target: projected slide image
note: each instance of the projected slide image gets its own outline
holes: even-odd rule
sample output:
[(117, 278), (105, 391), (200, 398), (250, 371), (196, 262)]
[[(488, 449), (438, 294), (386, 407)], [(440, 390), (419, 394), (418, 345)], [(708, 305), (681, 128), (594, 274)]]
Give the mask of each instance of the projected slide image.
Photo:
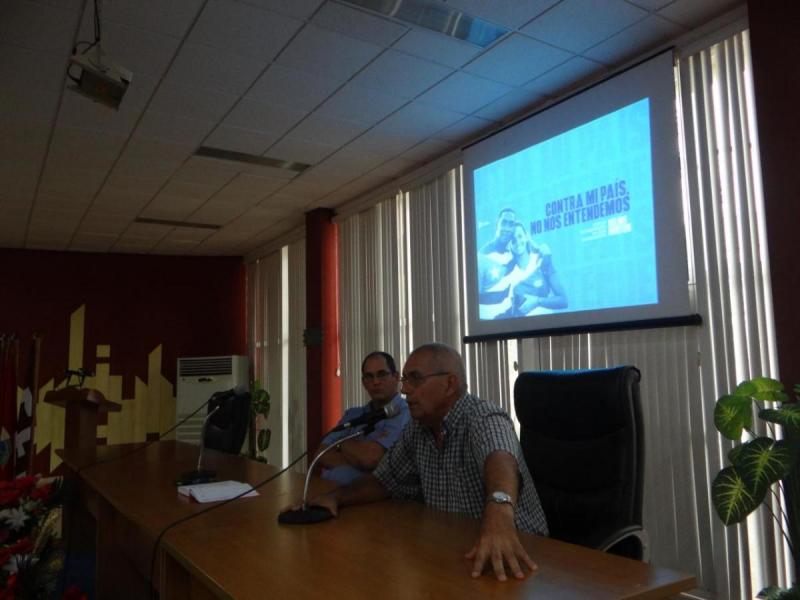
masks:
[(657, 304), (658, 294), (652, 176), (649, 102), (646, 98), (475, 170), (474, 187), (479, 318), (483, 320), (517, 318), (544, 314)]

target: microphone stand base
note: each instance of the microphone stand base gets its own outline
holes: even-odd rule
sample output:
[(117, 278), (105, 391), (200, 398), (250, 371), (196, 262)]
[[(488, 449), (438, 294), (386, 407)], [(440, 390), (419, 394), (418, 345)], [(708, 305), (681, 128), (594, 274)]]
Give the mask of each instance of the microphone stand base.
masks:
[(193, 471), (187, 472), (181, 475), (179, 479), (175, 481), (175, 485), (179, 486), (186, 485), (191, 485), (212, 482), (216, 479), (216, 472), (209, 470), (195, 470)]
[(333, 518), (332, 512), (326, 508), (318, 506), (310, 506), (304, 509), (303, 508), (287, 511), (278, 515), (278, 522), (282, 524), (293, 525), (299, 525), (319, 523)]

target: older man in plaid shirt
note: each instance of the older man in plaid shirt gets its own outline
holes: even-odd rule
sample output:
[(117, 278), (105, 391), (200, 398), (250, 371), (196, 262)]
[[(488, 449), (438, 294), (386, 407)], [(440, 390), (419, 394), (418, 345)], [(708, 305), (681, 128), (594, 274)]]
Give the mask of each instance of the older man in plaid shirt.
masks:
[(458, 352), (444, 344), (427, 344), (416, 349), (407, 360), (401, 380), (413, 421), (406, 428), (401, 438), (384, 456), (375, 471), (350, 485), (339, 488), (311, 500), (310, 504), (326, 507), (336, 516), (339, 506), (375, 501), (389, 496), (422, 500), (430, 507), (483, 519), (480, 536), (466, 557), (473, 561), (472, 576), (477, 578), (489, 563), (500, 581), (506, 579), (506, 566), (516, 578), (524, 578), (523, 565), (532, 570), (537, 568), (520, 543), (516, 530), (547, 535), (547, 526), (537, 493), (526, 465), (510, 418), (504, 410), (467, 393), (464, 364)]

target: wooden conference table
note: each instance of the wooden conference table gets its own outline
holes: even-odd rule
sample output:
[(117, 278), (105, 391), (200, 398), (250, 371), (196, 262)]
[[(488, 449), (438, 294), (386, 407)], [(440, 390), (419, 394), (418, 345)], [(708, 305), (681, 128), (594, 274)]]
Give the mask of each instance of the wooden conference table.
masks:
[[(155, 579), (161, 598), (311, 599), (360, 598), (368, 597), (422, 599), (426, 598), (603, 599), (665, 598), (694, 587), (694, 577), (534, 535), (521, 534), (522, 543), (540, 569), (522, 581), (499, 582), (489, 573), (472, 580), (463, 554), (472, 546), (479, 529), (479, 521), (429, 509), (418, 503), (387, 501), (344, 509), (338, 518), (320, 524), (301, 526), (278, 525), (276, 518), (279, 510), (302, 495), (303, 477), (287, 472), (259, 489), (259, 497), (243, 498), (173, 527), (161, 540)], [(197, 447), (165, 440), (126, 456), (135, 446), (108, 446), (60, 451), (65, 463), (74, 472), (94, 462), (119, 459), (80, 470), (78, 475), (82, 516), (97, 526), (80, 529), (81, 515), (69, 514), (64, 519), (72, 537), (95, 529), (98, 599), (147, 598), (152, 546), (161, 531), (176, 520), (211, 506), (187, 501), (177, 494), (173, 481), (196, 463)], [(235, 456), (207, 451), (204, 467), (217, 470), (219, 480), (230, 479), (257, 483), (277, 472), (277, 468)], [(327, 484), (315, 480), (317, 490)]]

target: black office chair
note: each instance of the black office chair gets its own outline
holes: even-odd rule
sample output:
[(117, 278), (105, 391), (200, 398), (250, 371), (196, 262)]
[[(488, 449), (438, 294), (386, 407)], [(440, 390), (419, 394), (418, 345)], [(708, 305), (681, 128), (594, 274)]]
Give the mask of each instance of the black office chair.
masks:
[(623, 367), (578, 371), (524, 372), (519, 375), (514, 388), (515, 408), (521, 427), (520, 439), (525, 459), (530, 470), (548, 522), (551, 537), (639, 560), (647, 560), (647, 539), (642, 524), (643, 482), (643, 431), (639, 391), (640, 372), (634, 367)]
[(239, 454), (247, 434), (251, 418), (251, 396), (249, 392), (238, 389), (214, 394), (208, 404), (208, 414), (211, 414), (204, 433), (203, 440), (205, 447), (233, 454)]

